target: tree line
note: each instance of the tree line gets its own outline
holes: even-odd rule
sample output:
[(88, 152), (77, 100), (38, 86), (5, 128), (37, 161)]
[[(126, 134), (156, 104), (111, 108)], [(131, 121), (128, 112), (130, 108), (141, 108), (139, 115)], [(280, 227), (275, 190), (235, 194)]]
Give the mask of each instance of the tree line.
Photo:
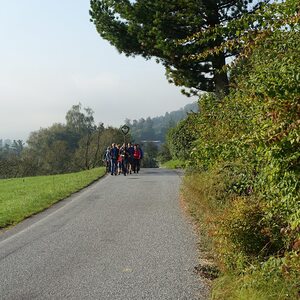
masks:
[[(13, 141), (12, 146), (7, 145), (0, 149), (0, 178), (24, 177), (29, 176), (59, 174), (91, 169), (103, 165), (103, 156), (107, 146), (110, 146), (112, 142), (119, 144), (124, 143), (124, 137), (119, 128), (109, 127), (105, 128), (103, 123), (96, 124), (94, 117), (94, 111), (90, 108), (84, 108), (80, 104), (74, 105), (65, 115), (66, 124), (58, 123), (46, 128), (42, 128), (31, 133), (26, 144), (21, 140)], [(159, 117), (135, 120), (131, 121), (127, 119), (125, 122), (130, 128), (130, 133), (126, 138), (127, 142), (141, 143), (145, 155), (142, 161), (142, 167), (158, 167), (158, 161), (159, 149), (158, 145), (151, 142), (160, 138), (163, 140), (168, 129), (176, 124), (177, 121), (186, 117), (186, 112), (196, 108), (198, 103), (186, 105), (183, 109), (169, 113)], [(148, 134), (152, 131), (153, 135)]]
[(58, 174), (90, 169), (102, 165), (103, 154), (105, 149), (113, 141), (119, 143), (123, 143), (123, 135), (118, 128), (109, 127), (105, 128), (103, 123), (96, 124), (93, 116), (94, 112), (91, 108), (82, 108), (82, 104), (74, 105), (66, 114), (66, 124), (58, 123), (46, 128), (42, 128), (31, 133), (25, 147), (23, 141), (14, 141), (12, 147), (7, 147), (0, 150), (0, 178), (20, 177), (42, 175)]
[(165, 142), (166, 135), (169, 129), (175, 126), (180, 121), (186, 118), (188, 113), (198, 111), (198, 106), (197, 101), (186, 105), (182, 108), (178, 110), (170, 112), (166, 112), (165, 115), (154, 117), (153, 118), (147, 117), (146, 119), (142, 118), (138, 120), (132, 120), (126, 119), (125, 124), (130, 127), (130, 132), (133, 139), (140, 142), (145, 140), (148, 141), (158, 141), (162, 143)]

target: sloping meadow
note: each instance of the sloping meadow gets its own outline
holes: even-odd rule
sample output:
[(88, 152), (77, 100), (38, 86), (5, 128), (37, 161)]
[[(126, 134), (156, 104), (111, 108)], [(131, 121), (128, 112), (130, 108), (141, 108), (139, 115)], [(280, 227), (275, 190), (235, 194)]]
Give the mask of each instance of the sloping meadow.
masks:
[(40, 176), (9, 179), (4, 179), (0, 180), (0, 228), (8, 227), (8, 226), (13, 225), (32, 215), (44, 210), (59, 201), (78, 191), (104, 175), (106, 169), (102, 167), (80, 172), (60, 175)]

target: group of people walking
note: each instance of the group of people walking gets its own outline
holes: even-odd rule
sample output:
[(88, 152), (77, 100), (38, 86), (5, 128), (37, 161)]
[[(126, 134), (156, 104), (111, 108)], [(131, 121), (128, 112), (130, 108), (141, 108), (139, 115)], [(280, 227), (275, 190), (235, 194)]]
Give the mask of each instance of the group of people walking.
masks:
[(143, 152), (139, 144), (132, 145), (131, 143), (120, 145), (113, 143), (111, 147), (107, 147), (107, 149), (104, 155), (104, 159), (106, 166), (106, 171), (112, 175), (118, 175), (122, 174), (125, 176), (132, 173), (139, 173), (140, 169), (140, 163), (143, 156)]

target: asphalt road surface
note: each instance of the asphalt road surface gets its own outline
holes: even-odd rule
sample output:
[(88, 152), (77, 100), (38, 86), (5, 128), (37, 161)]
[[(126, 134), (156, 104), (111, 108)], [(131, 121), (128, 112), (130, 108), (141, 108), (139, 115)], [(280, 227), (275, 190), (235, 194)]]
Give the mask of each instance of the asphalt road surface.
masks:
[(179, 204), (179, 196), (180, 177), (175, 171), (160, 169), (142, 169), (139, 175), (115, 176), (109, 175), (82, 191), (63, 201), (43, 213), (29, 219), (12, 229), (0, 234), (0, 299), (6, 299), (154, 299), (204, 299), (205, 288), (193, 271), (197, 263), (196, 238), (189, 223)]

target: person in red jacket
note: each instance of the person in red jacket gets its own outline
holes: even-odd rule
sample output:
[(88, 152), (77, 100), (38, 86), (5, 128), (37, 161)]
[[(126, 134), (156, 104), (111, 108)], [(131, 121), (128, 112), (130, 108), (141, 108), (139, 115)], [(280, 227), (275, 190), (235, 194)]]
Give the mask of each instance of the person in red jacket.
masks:
[(135, 143), (134, 147), (133, 156), (133, 169), (134, 173), (138, 173), (140, 168), (140, 165), (141, 153), (139, 149)]

